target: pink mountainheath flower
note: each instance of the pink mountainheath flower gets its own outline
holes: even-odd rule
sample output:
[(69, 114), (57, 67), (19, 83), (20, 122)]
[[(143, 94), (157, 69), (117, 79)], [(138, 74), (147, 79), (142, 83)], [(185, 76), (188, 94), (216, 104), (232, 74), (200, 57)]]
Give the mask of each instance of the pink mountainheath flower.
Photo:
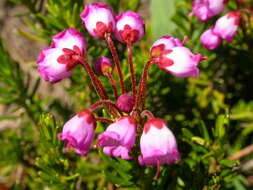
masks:
[(120, 41), (124, 43), (132, 43), (138, 41), (144, 36), (145, 32), (145, 24), (141, 16), (138, 14), (132, 11), (127, 11), (123, 13), (120, 13), (116, 18), (116, 28), (115, 32), (116, 34), (116, 38)]
[(205, 47), (207, 49), (211, 50), (215, 49), (219, 46), (222, 41), (222, 40), (219, 36), (214, 33), (212, 28), (211, 28), (207, 30), (201, 35), (200, 39), (203, 47)]
[(68, 121), (67, 121), (63, 127), (63, 129), (62, 133), (58, 134), (58, 137), (63, 141), (67, 143), (67, 148), (68, 150), (71, 146), (72, 147), (74, 148), (76, 153), (81, 155), (83, 156), (87, 155), (89, 149), (91, 144), (94, 137), (94, 131), (96, 126), (96, 122), (94, 117), (92, 113), (90, 111), (86, 110), (79, 113), (73, 117)]
[(144, 129), (140, 139), (141, 156), (138, 157), (139, 162), (141, 165), (154, 166), (158, 166), (166, 164), (170, 164), (175, 162), (180, 158), (180, 154), (178, 150), (177, 145), (176, 139), (175, 137), (169, 128), (168, 128), (163, 120), (159, 118), (153, 118), (148, 120), (144, 126)]
[(72, 54), (85, 55), (86, 43), (85, 39), (80, 32), (73, 28), (70, 28), (59, 33), (52, 37), (53, 41), (49, 48), (44, 48), (40, 53), (37, 60), (38, 68), (40, 74), (47, 82), (55, 83), (61, 80), (70, 76), (73, 72), (73, 70), (76, 65), (78, 61), (72, 58)]
[(47, 81), (51, 83), (55, 83), (58, 82), (63, 79), (68, 77), (73, 73), (73, 69), (72, 67), (68, 67), (68, 64), (61, 64), (58, 60), (58, 58), (64, 54), (63, 50), (59, 48), (44, 48), (40, 53), (37, 60), (38, 68), (38, 70), (42, 78)]
[(213, 31), (215, 34), (219, 36), (223, 39), (230, 43), (233, 39), (236, 34), (238, 28), (240, 23), (240, 12), (236, 12), (236, 11), (234, 12), (230, 12), (218, 19), (215, 24)]
[(193, 14), (197, 16), (199, 20), (200, 20), (204, 22), (211, 18), (212, 17), (222, 12), (227, 1), (225, 0), (194, 0), (194, 2), (192, 4), (192, 13), (190, 14)]
[(165, 50), (169, 50), (175, 47), (179, 47), (183, 46), (183, 42), (182, 42), (178, 39), (171, 36), (164, 36), (160, 38), (156, 41), (155, 41), (150, 49), (150, 54), (152, 58), (156, 58), (159, 57), (160, 54)]
[(100, 3), (93, 3), (89, 5), (86, 6), (84, 10), (81, 14), (80, 16), (82, 20), (84, 25), (91, 36), (98, 38), (104, 39), (106, 33), (113, 33), (115, 29), (115, 16), (113, 11), (107, 4), (98, 2)]
[(110, 155), (116, 157), (120, 157), (127, 160), (131, 159), (130, 155), (129, 157), (129, 152), (130, 152), (135, 142), (136, 132), (136, 121), (130, 116), (126, 116), (119, 119), (119, 120), (112, 124), (107, 127), (106, 131), (98, 136), (98, 140), (97, 145), (103, 147), (103, 152), (108, 155)]
[(129, 113), (132, 111), (135, 101), (134, 97), (128, 93), (126, 93), (122, 94), (122, 95), (118, 97), (117, 101), (117, 105), (122, 112)]
[(97, 74), (102, 75), (106, 73), (104, 72), (112, 72), (113, 66), (111, 61), (112, 60), (104, 56), (101, 56), (94, 64), (94, 69)]
[(181, 78), (188, 77), (198, 77), (199, 75), (199, 70), (197, 66), (199, 62), (206, 59), (206, 58), (201, 55), (202, 54), (193, 54), (188, 48), (184, 47), (175, 47), (170, 50), (163, 51), (165, 52), (160, 55), (160, 56), (158, 64), (158, 67), (162, 69), (167, 72), (170, 72), (173, 76)]
[(86, 50), (86, 41), (82, 34), (82, 33), (77, 30), (73, 28), (68, 29), (64, 30), (63, 31), (57, 34), (52, 37), (53, 41), (50, 47), (53, 48), (65, 48), (72, 49), (73, 51), (74, 46), (76, 46), (81, 50), (82, 54), (85, 54)]

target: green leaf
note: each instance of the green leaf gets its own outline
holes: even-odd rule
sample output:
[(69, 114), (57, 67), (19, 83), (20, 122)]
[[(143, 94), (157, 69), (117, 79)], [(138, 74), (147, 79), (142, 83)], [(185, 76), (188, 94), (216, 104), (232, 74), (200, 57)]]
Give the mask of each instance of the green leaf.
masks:
[(196, 144), (202, 145), (202, 146), (206, 144), (205, 140), (204, 139), (200, 137), (195, 136), (191, 138), (192, 141), (198, 143)]
[(221, 114), (223, 115), (218, 115), (217, 119), (216, 120), (215, 129), (214, 133), (215, 137), (222, 138), (223, 138), (226, 132), (226, 128), (227, 120), (225, 117), (225, 115)]
[(174, 30), (175, 26), (171, 19), (170, 18), (174, 13), (175, 11), (174, 0), (151, 0), (150, 4), (151, 22), (153, 33), (153, 39), (156, 39), (164, 35), (172, 35), (172, 34)]
[(100, 155), (104, 161), (106, 161), (109, 166), (113, 168), (114, 172), (115, 173), (111, 173), (107, 171), (104, 171), (105, 176), (107, 180), (122, 187), (124, 187), (135, 186), (133, 182), (131, 181), (133, 177), (131, 174), (132, 165), (128, 162), (130, 161), (123, 160), (119, 158), (115, 159), (100, 152)]
[(202, 136), (203, 138), (204, 136), (205, 141), (210, 141), (210, 138), (209, 133), (205, 124), (202, 119), (201, 121), (200, 119), (200, 124), (199, 129)]
[(191, 131), (186, 128), (182, 128), (182, 131), (183, 135), (189, 139), (191, 139), (194, 135)]

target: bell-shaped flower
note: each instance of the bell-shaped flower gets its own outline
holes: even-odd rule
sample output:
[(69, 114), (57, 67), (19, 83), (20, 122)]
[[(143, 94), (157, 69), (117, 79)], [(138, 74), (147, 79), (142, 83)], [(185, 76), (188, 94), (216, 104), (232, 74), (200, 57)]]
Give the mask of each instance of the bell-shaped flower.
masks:
[(81, 50), (82, 54), (85, 54), (86, 48), (86, 41), (81, 32), (80, 32), (74, 28), (70, 28), (70, 29), (63, 30), (63, 31), (57, 34), (52, 37), (53, 41), (50, 47), (55, 48), (65, 48), (73, 50), (74, 48), (74, 46), (76, 46)]
[(44, 48), (40, 53), (37, 59), (38, 69), (41, 76), (48, 82), (55, 83), (61, 80), (70, 76), (73, 72), (74, 68), (78, 62), (77, 57), (85, 54), (86, 44), (85, 39), (80, 32), (73, 28), (70, 28), (59, 33), (52, 37), (53, 41), (49, 48)]
[(180, 153), (179, 153), (175, 136), (173, 134), (169, 128), (168, 128), (163, 120), (159, 118), (153, 118), (148, 120), (144, 126), (144, 129), (140, 139), (140, 145), (141, 153), (142, 155), (138, 157), (139, 162), (141, 165), (154, 166), (160, 167), (160, 165), (169, 164), (176, 162), (180, 157)]
[(94, 69), (96, 73), (100, 75), (104, 75), (108, 72), (110, 72), (111, 73), (113, 69), (113, 65), (111, 61), (112, 60), (104, 56), (101, 56), (94, 64)]
[(51, 83), (55, 83), (60, 81), (61, 80), (70, 76), (73, 72), (73, 67), (70, 67), (69, 64), (63, 64), (59, 62), (58, 58), (64, 54), (63, 50), (59, 48), (44, 48), (40, 53), (37, 60), (38, 68), (38, 70), (42, 78), (47, 81)]
[(83, 12), (82, 12), (80, 16), (82, 20), (84, 25), (91, 36), (98, 38), (104, 39), (106, 33), (113, 33), (115, 29), (115, 18), (113, 10), (112, 10), (107, 4), (103, 3), (98, 2), (100, 3), (93, 3), (89, 5), (85, 6), (85, 8)]
[(217, 20), (214, 27), (213, 32), (217, 35), (221, 37), (223, 39), (230, 43), (233, 39), (236, 34), (238, 28), (240, 23), (240, 12), (230, 12), (228, 13)]
[(103, 152), (108, 155), (116, 157), (120, 157), (127, 160), (132, 158), (128, 155), (134, 145), (135, 141), (136, 133), (136, 121), (130, 116), (126, 116), (119, 119), (119, 120), (112, 124), (107, 127), (106, 131), (98, 136), (98, 140), (97, 145), (103, 147)]
[(152, 58), (158, 58), (163, 51), (168, 50), (169, 50), (175, 47), (179, 47), (183, 46), (183, 42), (182, 42), (178, 39), (171, 36), (164, 36), (160, 38), (156, 41), (155, 41), (150, 49), (150, 54)]
[(83, 156), (87, 155), (89, 149), (91, 144), (94, 137), (94, 131), (96, 126), (96, 122), (94, 117), (92, 113), (90, 111), (86, 110), (79, 113), (73, 117), (68, 121), (67, 121), (63, 127), (63, 129), (62, 133), (58, 134), (58, 137), (63, 141), (67, 143), (67, 150), (71, 147), (73, 147), (76, 153), (81, 155)]
[(206, 59), (204, 56), (203, 58), (201, 54), (193, 54), (188, 48), (184, 47), (176, 47), (169, 50), (164, 51), (160, 56), (158, 64), (158, 67), (162, 69), (167, 72), (170, 72), (173, 76), (181, 78), (188, 77), (198, 77), (199, 75), (199, 70), (197, 66), (199, 62)]
[(126, 12), (119, 14), (116, 18), (116, 31), (115, 29), (116, 38), (120, 41), (124, 43), (133, 43), (140, 40), (145, 34), (145, 24), (141, 16), (138, 14), (132, 11), (126, 11)]
[(219, 46), (222, 41), (222, 40), (219, 36), (214, 33), (212, 28), (211, 28), (207, 30), (201, 35), (200, 39), (203, 47), (205, 47), (207, 49), (211, 50), (215, 49)]
[(222, 12), (226, 3), (226, 1), (224, 0), (194, 0), (194, 2), (192, 4), (192, 14), (196, 15), (198, 18), (200, 20), (204, 22), (216, 15)]

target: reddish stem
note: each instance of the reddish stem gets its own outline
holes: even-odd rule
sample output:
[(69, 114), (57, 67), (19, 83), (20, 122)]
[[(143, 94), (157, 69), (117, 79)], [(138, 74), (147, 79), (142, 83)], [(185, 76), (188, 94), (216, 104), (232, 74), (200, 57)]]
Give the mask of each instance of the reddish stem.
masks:
[(116, 104), (115, 104), (109, 100), (104, 100), (100, 101), (96, 103), (91, 106), (90, 106), (89, 110), (92, 112), (93, 112), (98, 108), (103, 105), (105, 105), (111, 108), (115, 108), (113, 109), (118, 111), (117, 112), (121, 115), (122, 115), (122, 113)]
[(110, 83), (111, 83), (113, 90), (116, 101), (118, 97), (117, 87), (116, 89), (116, 87), (115, 82), (111, 73), (109, 72), (107, 72), (106, 75), (108, 78)]
[[(146, 86), (148, 71), (151, 65), (154, 63), (153, 60), (149, 60), (144, 67), (144, 69), (142, 75), (142, 76), (139, 82), (138, 91), (135, 107), (135, 109), (139, 109), (138, 108), (140, 104), (141, 98), (142, 96), (142, 104), (146, 105), (145, 104), (145, 94)], [(143, 107), (144, 109), (144, 106)]]
[(102, 118), (100, 117), (95, 119), (97, 120), (95, 121), (99, 121), (109, 123), (113, 123), (114, 121), (106, 118)]
[[(108, 96), (103, 85), (99, 79), (96, 75), (92, 70), (89, 64), (83, 57), (79, 57), (78, 59), (85, 68), (89, 75), (91, 79), (93, 86), (95, 89), (97, 93), (100, 98), (100, 99), (105, 100), (109, 99), (108, 98)], [(112, 106), (108, 105), (107, 107), (110, 113), (115, 117), (117, 117), (117, 113), (115, 113), (115, 109), (112, 109)]]
[(129, 63), (131, 75), (131, 77), (132, 91), (134, 99), (136, 98), (136, 88), (135, 84), (136, 86), (135, 77), (134, 68), (133, 64), (132, 51), (132, 46), (131, 42), (129, 43), (127, 43), (127, 47), (128, 55)]
[(78, 59), (82, 65), (86, 70), (90, 77), (92, 84), (95, 89), (97, 93), (100, 98), (101, 99), (103, 100), (108, 99), (108, 96), (104, 88), (104, 87), (101, 82), (96, 75), (92, 70), (90, 65), (89, 64), (83, 57), (79, 56)]
[(118, 74), (120, 80), (120, 84), (122, 92), (122, 94), (125, 93), (125, 89), (124, 84), (123, 77), (120, 66), (119, 59), (116, 49), (109, 33), (108, 32), (105, 36), (105, 38), (109, 47), (110, 50), (113, 57), (114, 62), (116, 66)]
[(141, 117), (147, 116), (149, 118), (147, 119), (151, 119), (155, 118), (153, 114), (148, 110), (144, 110), (141, 114)]
[(160, 160), (157, 160), (157, 168), (156, 173), (153, 179), (153, 180), (157, 180), (159, 178), (160, 170)]

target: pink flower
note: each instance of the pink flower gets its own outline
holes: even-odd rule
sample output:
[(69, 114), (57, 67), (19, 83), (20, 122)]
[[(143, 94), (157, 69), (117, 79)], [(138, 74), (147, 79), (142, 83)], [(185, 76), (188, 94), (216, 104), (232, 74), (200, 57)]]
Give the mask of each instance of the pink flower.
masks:
[(197, 66), (199, 62), (206, 59), (207, 58), (202, 57), (201, 54), (193, 54), (188, 48), (184, 47), (175, 47), (170, 50), (163, 51), (165, 52), (160, 55), (160, 56), (158, 64), (158, 67), (162, 69), (167, 72), (170, 72), (173, 76), (182, 78), (187, 77), (198, 77), (199, 75), (199, 70)]
[(132, 111), (135, 101), (134, 97), (131, 95), (127, 93), (126, 93), (122, 94), (122, 95), (118, 97), (117, 101), (117, 105), (122, 112), (129, 113)]
[(91, 144), (94, 137), (94, 131), (96, 126), (96, 122), (94, 117), (92, 113), (86, 110), (79, 113), (73, 117), (63, 126), (63, 130), (62, 133), (58, 134), (58, 137), (63, 141), (67, 143), (67, 148), (68, 150), (71, 146), (72, 147), (74, 148), (76, 153), (81, 155), (83, 156), (87, 155), (89, 149)]
[(150, 53), (151, 57), (155, 58), (159, 57), (159, 56), (163, 51), (173, 49), (171, 48), (183, 46), (183, 42), (182, 42), (178, 39), (171, 36), (164, 36), (160, 38), (156, 41), (155, 41), (150, 49)]
[(83, 12), (82, 12), (80, 16), (86, 28), (91, 36), (103, 39), (105, 38), (105, 34), (114, 32), (115, 28), (115, 22), (114, 13), (112, 9), (108, 7), (108, 5), (104, 3), (92, 3), (92, 4), (85, 6), (85, 8)]
[(102, 75), (106, 73), (104, 72), (112, 72), (113, 66), (111, 61), (112, 60), (104, 56), (102, 56), (95, 62), (94, 67), (94, 69), (97, 74)]
[(64, 54), (63, 50), (59, 48), (44, 48), (40, 53), (37, 60), (38, 68), (38, 70), (42, 78), (47, 81), (51, 83), (55, 83), (61, 80), (70, 76), (73, 72), (73, 67), (69, 67), (71, 66), (68, 64), (63, 64), (58, 61), (58, 58)]
[(192, 4), (192, 13), (196, 15), (198, 18), (200, 20), (204, 22), (211, 18), (212, 17), (222, 12), (224, 8), (225, 3), (226, 5), (226, 0), (195, 0)]
[(140, 146), (142, 155), (138, 157), (139, 162), (141, 165), (154, 166), (158, 166), (166, 164), (170, 164), (175, 162), (180, 158), (180, 154), (178, 151), (176, 139), (172, 132), (168, 128), (163, 120), (158, 118), (154, 118), (149, 120), (148, 120), (146, 124), (144, 126), (144, 130), (141, 136), (140, 142)]
[(232, 42), (233, 39), (236, 34), (238, 27), (240, 23), (240, 12), (230, 12), (228, 13), (217, 20), (214, 27), (213, 31), (216, 35), (220, 36), (220, 37), (228, 42)]
[(212, 28), (207, 30), (201, 35), (200, 39), (203, 47), (205, 47), (207, 49), (212, 50), (217, 48), (220, 44), (222, 40), (219, 36), (214, 33)]
[(38, 68), (40, 74), (45, 80), (50, 82), (55, 83), (61, 80), (70, 76), (73, 72), (74, 67), (77, 65), (78, 61), (76, 55), (81, 56), (85, 54), (86, 47), (86, 43), (85, 39), (80, 32), (73, 28), (70, 28), (59, 33), (52, 37), (53, 41), (50, 47), (42, 50), (39, 55), (37, 60)]
[(71, 29), (64, 30), (61, 32), (57, 34), (52, 37), (53, 41), (53, 42), (50, 47), (55, 48), (65, 48), (72, 49), (73, 51), (74, 46), (77, 46), (81, 51), (84, 54), (86, 50), (86, 41), (82, 34), (82, 33), (77, 30), (73, 28), (69, 28)]
[(126, 116), (121, 118), (116, 122), (112, 124), (107, 127), (106, 131), (98, 136), (98, 141), (97, 145), (103, 147), (103, 151), (105, 154), (117, 157), (121, 157), (123, 159), (131, 159), (130, 155), (129, 157), (129, 152), (130, 152), (135, 142), (136, 130), (136, 124), (135, 120), (131, 117), (130, 116)]
[(132, 43), (138, 41), (144, 36), (145, 32), (145, 24), (143, 20), (140, 15), (132, 11), (127, 11), (124, 13), (119, 14), (116, 18), (116, 29), (115, 34), (116, 32), (116, 38), (120, 41), (124, 43)]

